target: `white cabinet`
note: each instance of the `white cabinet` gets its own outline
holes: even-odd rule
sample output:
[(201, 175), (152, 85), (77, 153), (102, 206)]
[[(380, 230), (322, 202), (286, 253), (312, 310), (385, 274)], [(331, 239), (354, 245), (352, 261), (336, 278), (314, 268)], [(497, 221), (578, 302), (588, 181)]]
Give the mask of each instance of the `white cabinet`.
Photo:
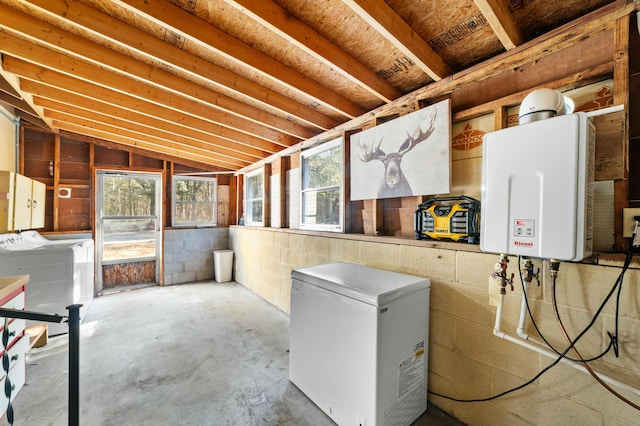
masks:
[(6, 171), (0, 171), (0, 233), (1, 233), (13, 230), (13, 220), (14, 216), (13, 209), (14, 205), (13, 200), (13, 196), (15, 188), (15, 173)]
[(0, 232), (14, 231), (39, 228), (44, 227), (46, 190), (46, 185), (40, 182), (16, 173), (7, 171), (0, 171)]

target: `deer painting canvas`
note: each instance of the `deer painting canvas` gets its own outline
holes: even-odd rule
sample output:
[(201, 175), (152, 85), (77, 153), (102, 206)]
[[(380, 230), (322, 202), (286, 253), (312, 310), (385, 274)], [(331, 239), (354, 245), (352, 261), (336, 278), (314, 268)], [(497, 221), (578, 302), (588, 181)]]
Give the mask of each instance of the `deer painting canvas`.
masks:
[(361, 132), (351, 136), (351, 200), (391, 198), (408, 196), (444, 194), (450, 192), (450, 101), (446, 100)]

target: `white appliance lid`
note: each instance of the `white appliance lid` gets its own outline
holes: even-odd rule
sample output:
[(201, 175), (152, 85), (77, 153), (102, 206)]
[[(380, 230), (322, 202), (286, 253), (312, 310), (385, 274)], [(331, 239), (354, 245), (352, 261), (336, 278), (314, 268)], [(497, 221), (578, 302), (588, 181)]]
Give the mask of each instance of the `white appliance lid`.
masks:
[(292, 278), (375, 306), (380, 306), (430, 287), (430, 279), (418, 277), (395, 272), (377, 269), (361, 265), (342, 262), (337, 262), (296, 269), (291, 272)]
[(53, 246), (68, 247), (78, 245), (93, 245), (93, 241), (91, 238), (83, 239), (78, 238), (68, 239), (50, 239), (42, 235), (38, 231), (32, 230), (22, 231), (20, 234), (24, 241), (39, 245), (40, 246)]

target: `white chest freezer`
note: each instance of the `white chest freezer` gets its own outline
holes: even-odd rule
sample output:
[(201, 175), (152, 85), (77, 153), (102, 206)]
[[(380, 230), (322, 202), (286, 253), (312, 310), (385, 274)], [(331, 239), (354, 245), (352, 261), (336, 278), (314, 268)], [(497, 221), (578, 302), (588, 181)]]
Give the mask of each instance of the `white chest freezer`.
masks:
[(427, 400), (428, 328), (430, 283), (428, 279), (346, 263), (333, 263), (292, 270), (290, 330), (290, 380), (333, 420), (340, 425), (372, 426), (379, 425), (410, 425), (426, 410)]

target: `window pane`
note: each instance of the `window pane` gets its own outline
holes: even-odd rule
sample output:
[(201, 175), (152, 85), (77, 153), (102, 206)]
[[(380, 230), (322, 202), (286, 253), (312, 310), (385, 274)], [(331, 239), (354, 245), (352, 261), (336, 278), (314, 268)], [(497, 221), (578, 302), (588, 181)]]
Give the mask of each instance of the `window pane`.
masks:
[(200, 203), (176, 203), (176, 209), (174, 221), (175, 224), (196, 223), (215, 223), (215, 214), (213, 204), (207, 203), (206, 204)]
[(155, 257), (156, 253), (156, 222), (152, 219), (105, 219), (103, 222), (104, 229), (103, 256), (103, 260), (130, 259), (134, 259), (144, 257)]
[(214, 191), (215, 185), (213, 181), (176, 179), (175, 186), (175, 193), (176, 201), (182, 202), (183, 201), (212, 202), (214, 198)]
[(340, 146), (308, 157), (303, 157), (303, 189), (320, 188), (330, 186), (335, 186), (340, 184), (341, 176), (341, 168), (342, 156)]
[(340, 195), (339, 188), (319, 191), (310, 191), (303, 193), (303, 213), (304, 211), (303, 223), (308, 224), (313, 224), (336, 225), (340, 223), (340, 204), (339, 199)]
[(104, 216), (151, 216), (155, 215), (155, 183), (154, 179), (135, 177), (119, 176), (115, 175), (113, 176), (104, 176), (103, 185), (103, 212)]
[(247, 182), (247, 190), (248, 198), (254, 199), (255, 198), (262, 198), (263, 194), (263, 173), (254, 176), (248, 177)]
[(173, 223), (175, 226), (182, 225), (214, 225), (217, 223), (216, 202), (216, 178), (188, 177), (174, 177), (174, 202)]
[(251, 202), (251, 216), (250, 220), (253, 222), (262, 222), (263, 206), (262, 200), (256, 200)]

